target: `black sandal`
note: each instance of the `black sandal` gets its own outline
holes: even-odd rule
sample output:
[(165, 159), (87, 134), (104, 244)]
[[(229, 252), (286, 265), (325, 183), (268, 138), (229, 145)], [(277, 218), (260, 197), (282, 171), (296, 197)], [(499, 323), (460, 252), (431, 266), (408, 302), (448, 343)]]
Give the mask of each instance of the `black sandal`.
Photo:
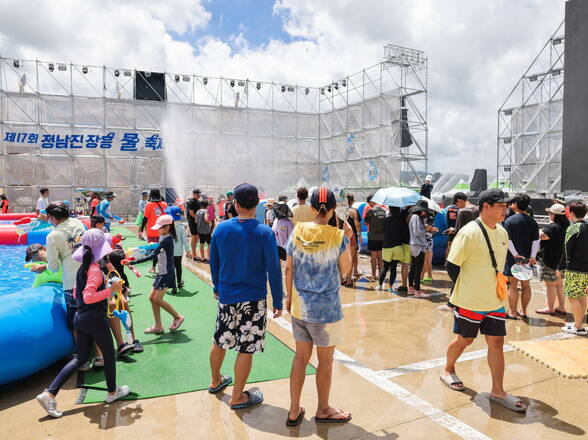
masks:
[(296, 419), (292, 420), (289, 418), (289, 414), (288, 414), (286, 422), (286, 426), (293, 427), (297, 426), (301, 423), (304, 418), (305, 414), (305, 410), (302, 407), (301, 411)]

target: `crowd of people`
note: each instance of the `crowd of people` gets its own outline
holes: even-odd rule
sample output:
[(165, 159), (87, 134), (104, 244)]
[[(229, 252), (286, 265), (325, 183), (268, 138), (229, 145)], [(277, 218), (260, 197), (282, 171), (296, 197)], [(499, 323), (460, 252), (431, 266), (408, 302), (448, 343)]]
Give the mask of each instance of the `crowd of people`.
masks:
[[(164, 297), (182, 288), (182, 258), (209, 264), (218, 311), (210, 354), (211, 379), (209, 393), (217, 393), (233, 383), (230, 405), (232, 409), (248, 408), (264, 402), (261, 390), (244, 390), (255, 353), (265, 350), (268, 283), (271, 290), (274, 320), (280, 317), (284, 309), (290, 313), (296, 350), (291, 372), (291, 403), (286, 423), (293, 427), (303, 420), (305, 411), (300, 402), (306, 366), (315, 345), (318, 357), (317, 382), (318, 403), (315, 415), (317, 422), (347, 422), (352, 414), (331, 406), (329, 400), (334, 350), (341, 339), (342, 310), (340, 286), (351, 288), (364, 276), (377, 291), (383, 291), (388, 276), (388, 292), (422, 299), (432, 296), (420, 284), (432, 282), (433, 235), (447, 234), (446, 268), (453, 285), (447, 308), (453, 312), (455, 338), (448, 347), (446, 364), (439, 379), (452, 390), (463, 391), (465, 386), (455, 371), (456, 360), (481, 332), (488, 343), (488, 361), (493, 377), (490, 399), (514, 411), (526, 411), (525, 403), (503, 391), (504, 362), (503, 349), (507, 319), (526, 319), (532, 294), (529, 277), (520, 274), (538, 267), (547, 292), (546, 306), (535, 311), (539, 314), (566, 316), (565, 299), (570, 303), (574, 319), (562, 327), (563, 332), (586, 336), (584, 325), (588, 287), (588, 228), (584, 220), (588, 208), (581, 200), (565, 206), (557, 202), (548, 209), (550, 223), (540, 228), (530, 212), (530, 197), (524, 193), (510, 197), (498, 188), (482, 192), (474, 206), (466, 194), (458, 191), (444, 211), (448, 228), (441, 232), (435, 225), (435, 214), (424, 199), (412, 206), (383, 206), (374, 202), (370, 194), (366, 206), (358, 206), (350, 192), (339, 205), (332, 191), (322, 186), (311, 193), (303, 187), (297, 189), (295, 203), (288, 203), (287, 196), (266, 199), (262, 221), (258, 221), (260, 200), (257, 188), (244, 183), (228, 193), (220, 216), (213, 201), (196, 188), (185, 204), (167, 205), (157, 188), (143, 194), (139, 204), (138, 237), (156, 245), (152, 253), (139, 260), (128, 259), (109, 231), (112, 222), (123, 220), (111, 213), (112, 191), (90, 201), (93, 228), (87, 232), (79, 220), (70, 217), (63, 205), (48, 202), (48, 192), (41, 192), (37, 207), (56, 228), (47, 238), (46, 247), (29, 247), (26, 258), (47, 263), (34, 270), (62, 270), (69, 323), (74, 331), (77, 349), (74, 357), (37, 399), (51, 416), (60, 417), (54, 398), (65, 381), (79, 368), (86, 368), (93, 349), (97, 354), (93, 365), (103, 365), (108, 385), (107, 403), (129, 394), (128, 386), (116, 387), (115, 357), (143, 350), (133, 331), (133, 345), (123, 341), (118, 320), (109, 318), (115, 292), (123, 291), (127, 310), (130, 285), (127, 278), (110, 284), (108, 275), (114, 267), (119, 273), (147, 261), (153, 261), (150, 271), (156, 274), (149, 297), (155, 323), (144, 331), (147, 335), (164, 333), (161, 308), (171, 315), (170, 331), (176, 331), (186, 319)], [(363, 275), (358, 268), (359, 251), (363, 243), (362, 224), (366, 225), (371, 274)], [(238, 351), (233, 377), (221, 373), (227, 349)], [(113, 349), (111, 332), (119, 346)], [(430, 191), (429, 182), (422, 186), (424, 192)], [(395, 282), (400, 268), (400, 283)]]

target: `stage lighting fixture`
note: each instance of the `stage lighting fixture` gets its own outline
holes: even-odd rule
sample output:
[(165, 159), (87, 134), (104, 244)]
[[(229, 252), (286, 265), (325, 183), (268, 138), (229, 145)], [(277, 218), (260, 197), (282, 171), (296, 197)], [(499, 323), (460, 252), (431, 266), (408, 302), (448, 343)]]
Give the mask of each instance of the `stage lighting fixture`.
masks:
[(343, 87), (346, 87), (347, 86), (347, 82), (344, 78), (341, 83)]
[(554, 45), (558, 45), (562, 43), (563, 42), (563, 38), (561, 37), (557, 37), (552, 40), (552, 44)]
[(206, 77), (204, 77), (202, 82), (204, 83), (202, 84), (206, 86), (208, 82), (208, 78)]
[(132, 76), (132, 75), (131, 71), (127, 70), (124, 71), (124, 76), (128, 76), (128, 77)]
[(151, 76), (151, 72), (147, 71), (145, 73), (145, 77), (150, 78)]
[(190, 78), (189, 75), (184, 75), (183, 74), (182, 79), (184, 82), (189, 82)]
[(292, 86), (288, 86), (287, 89), (289, 92), (294, 92), (294, 87)]
[(261, 83), (259, 82), (257, 82), (256, 87), (259, 91), (261, 88)]
[(512, 115), (513, 111), (512, 109), (505, 109), (504, 111), (504, 115), (508, 116)]
[(321, 88), (320, 91), (321, 95), (324, 95), (325, 93), (325, 92), (324, 88)]
[(334, 85), (335, 90), (338, 90), (339, 89), (339, 85), (338, 82), (335, 82)]
[(230, 86), (233, 87), (235, 86), (235, 81), (233, 80), (230, 81)]
[(59, 64), (58, 66), (58, 70), (61, 71), (65, 71), (67, 70), (67, 66), (64, 64)]
[(84, 66), (82, 68), (82, 72), (83, 74), (87, 74), (88, 72), (88, 67)]
[(53, 63), (49, 63), (48, 66), (48, 70), (51, 72), (55, 71), (54, 70), (54, 65)]
[(309, 93), (309, 88), (305, 88), (305, 95), (308, 95)]
[(531, 82), (537, 81), (538, 77), (537, 75), (532, 75), (528, 77), (529, 81), (533, 81)]
[(328, 87), (327, 85), (327, 90), (330, 94), (331, 90), (332, 90), (330, 85)]
[(176, 74), (174, 77), (174, 79), (176, 83), (179, 82), (180, 78), (180, 76)]
[(512, 140), (510, 137), (505, 138), (503, 140), (504, 144), (510, 144)]
[(238, 86), (242, 87), (246, 84), (245, 83), (243, 80), (239, 80), (237, 84), (238, 84)]
[(19, 68), (20, 67), (20, 63), (19, 60), (15, 60), (13, 61), (13, 65), (15, 68)]
[(120, 72), (119, 69), (115, 69), (117, 70), (114, 70), (114, 76), (118, 78), (120, 76)]
[(286, 88), (283, 84), (281, 87), (281, 92), (285, 92)]
[(560, 69), (555, 69), (553, 70), (552, 71), (552, 76), (559, 76), (561, 74), (562, 70)]

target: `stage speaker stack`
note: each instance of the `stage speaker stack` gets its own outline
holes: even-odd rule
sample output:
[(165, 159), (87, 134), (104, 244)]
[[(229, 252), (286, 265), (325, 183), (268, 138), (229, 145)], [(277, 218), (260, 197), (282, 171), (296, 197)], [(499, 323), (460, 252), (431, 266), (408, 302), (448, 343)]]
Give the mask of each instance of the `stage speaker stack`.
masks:
[(400, 120), (401, 126), (401, 148), (408, 148), (413, 143), (409, 128), (408, 119), (408, 110), (406, 106), (406, 99), (403, 95), (401, 98), (401, 122)]
[(162, 101), (166, 100), (166, 89), (165, 74), (156, 72), (136, 71), (135, 77), (134, 98), (140, 100)]
[(473, 196), (477, 198), (483, 191), (487, 190), (487, 169), (475, 169), (470, 185), (470, 191), (473, 192)]
[(561, 184), (562, 191), (577, 191), (588, 192), (588, 32), (588, 1), (582, 0), (568, 0), (565, 6), (565, 44), (563, 134)]

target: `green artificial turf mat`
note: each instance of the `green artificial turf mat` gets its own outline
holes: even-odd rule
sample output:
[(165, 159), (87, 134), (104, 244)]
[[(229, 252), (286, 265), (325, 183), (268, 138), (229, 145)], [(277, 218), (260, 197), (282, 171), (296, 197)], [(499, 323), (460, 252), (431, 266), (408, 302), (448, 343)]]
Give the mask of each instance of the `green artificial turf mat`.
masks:
[[(136, 353), (117, 361), (117, 385), (129, 385), (131, 392), (127, 399), (149, 398), (207, 389), (210, 381), (209, 354), (216, 317), (217, 303), (214, 299), (211, 287), (184, 267), (183, 276), (185, 287), (176, 295), (166, 294), (166, 299), (186, 320), (177, 332), (171, 333), (167, 329), (173, 318), (162, 309), (162, 321), (166, 329), (164, 335), (144, 335), (143, 330), (154, 324), (149, 296), (153, 279), (147, 272), (152, 263), (148, 262), (137, 266), (143, 277), (137, 279), (131, 271), (126, 270), (132, 290), (130, 303), (137, 335), (145, 349), (143, 353)], [(253, 366), (249, 379), (249, 383), (288, 378), (294, 352), (267, 331), (265, 352), (253, 355)], [(104, 401), (106, 386), (102, 368), (95, 368), (84, 374), (83, 387), (80, 403), (94, 403)], [(113, 233), (120, 233), (127, 238), (122, 243), (125, 249), (144, 244), (125, 228), (113, 228)], [(233, 365), (237, 355), (233, 350), (228, 350), (221, 372), (233, 376)], [(314, 374), (315, 370), (310, 364), (307, 368), (307, 374)]]

